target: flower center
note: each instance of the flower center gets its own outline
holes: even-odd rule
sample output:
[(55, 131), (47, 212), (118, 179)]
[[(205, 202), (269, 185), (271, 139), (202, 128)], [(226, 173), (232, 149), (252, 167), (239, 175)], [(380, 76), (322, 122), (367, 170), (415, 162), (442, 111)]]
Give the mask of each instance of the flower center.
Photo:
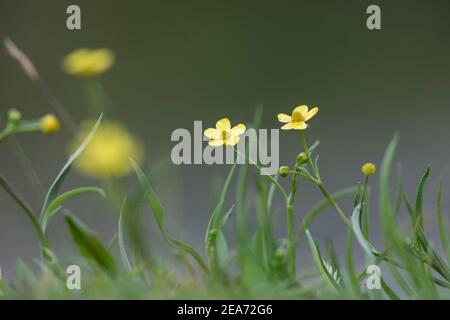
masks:
[(230, 134), (229, 130), (222, 130), (221, 132), (222, 140), (227, 140), (227, 138), (229, 138), (231, 134)]
[(303, 122), (305, 119), (303, 115), (300, 111), (296, 110), (294, 112), (293, 110), (292, 117), (292, 121), (295, 122)]

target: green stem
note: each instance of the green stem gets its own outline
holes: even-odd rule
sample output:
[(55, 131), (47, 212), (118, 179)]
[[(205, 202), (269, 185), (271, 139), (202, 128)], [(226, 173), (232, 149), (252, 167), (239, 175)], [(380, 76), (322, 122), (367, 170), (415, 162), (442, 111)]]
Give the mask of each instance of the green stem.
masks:
[(329, 194), (324, 187), (323, 183), (321, 182), (320, 181), (317, 185), (322, 193), (329, 202), (338, 214), (338, 215), (349, 228), (352, 229), (352, 225), (341, 209), (335, 201)]
[(295, 279), (296, 265), (296, 255), (294, 233), (294, 216), (293, 211), (295, 196), (297, 189), (297, 175), (293, 175), (292, 177), (291, 192), (288, 199), (287, 210), (287, 233), (288, 245), (289, 263), (289, 267), (290, 273), (293, 279)]
[(36, 232), (42, 249), (49, 246), (48, 241), (43, 232), (37, 220), (36, 216), (26, 203), (25, 203), (14, 189), (0, 173), (0, 184), (3, 188), (10, 196), (24, 211), (31, 222)]
[(301, 139), (303, 146), (305, 154), (306, 153), (308, 160), (309, 163), (317, 179), (321, 179), (318, 177), (317, 176), (317, 172), (314, 164), (312, 160), (311, 155), (309, 151), (308, 145), (303, 131), (301, 131), (300, 134)]
[(8, 137), (14, 134), (15, 133), (14, 128), (14, 126), (12, 126), (8, 123), (5, 128), (4, 128), (2, 132), (0, 132), (0, 143)]
[(305, 174), (301, 172), (289, 170), (288, 173), (293, 175), (297, 175), (301, 176), (307, 180), (315, 184), (321, 183), (319, 181), (314, 178), (312, 178), (312, 177)]
[(40, 120), (23, 120), (18, 124), (12, 124), (8, 123), (4, 129), (0, 133), (0, 143), (8, 137), (13, 135), (15, 134), (31, 132), (37, 131), (41, 130), (41, 125)]
[(100, 84), (97, 79), (86, 79), (84, 83), (83, 82), (84, 87), (84, 91), (88, 107), (88, 111), (91, 116), (97, 115), (99, 113), (105, 113), (105, 107), (102, 90)]
[(363, 209), (365, 208), (366, 196), (368, 185), (368, 177), (366, 174), (365, 178), (363, 190), (360, 203), (361, 203), (360, 210), (359, 223), (361, 226), (365, 226), (363, 228), (363, 233), (365, 238), (368, 239), (368, 226), (367, 222), (368, 217), (366, 216), (364, 216), (364, 225), (363, 222), (363, 216), (366, 211)]
[(329, 194), (326, 190), (315, 166), (310, 154), (307, 142), (303, 131), (301, 131), (300, 136), (303, 144), (304, 150), (308, 158), (309, 163), (315, 175), (312, 179), (302, 174), (300, 174), (317, 185), (322, 193), (328, 201), (338, 214), (338, 215), (349, 228), (352, 229), (352, 225), (348, 218), (345, 215), (339, 206)]
[[(276, 179), (269, 175), (265, 175), (276, 187), (280, 192), (283, 197), (284, 200), (287, 206), (289, 199), (289, 198), (286, 192)], [(250, 164), (254, 165), (257, 169), (261, 171), (261, 167), (257, 164), (248, 158), (248, 157), (237, 150), (235, 148), (235, 152), (240, 155), (242, 156), (249, 161)]]

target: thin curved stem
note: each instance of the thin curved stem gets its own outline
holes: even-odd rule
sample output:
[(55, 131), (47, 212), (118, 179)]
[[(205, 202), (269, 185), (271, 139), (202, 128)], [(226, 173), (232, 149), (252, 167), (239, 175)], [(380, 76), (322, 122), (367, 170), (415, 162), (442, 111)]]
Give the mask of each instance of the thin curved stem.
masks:
[[(281, 193), (286, 204), (287, 206), (289, 199), (289, 198), (286, 192), (276, 179), (269, 175), (265, 175), (277, 188), (280, 192)], [(261, 171), (262, 170), (260, 166), (250, 159), (248, 157), (237, 150), (235, 149), (234, 151), (238, 154), (242, 156), (249, 161), (250, 164), (254, 165), (257, 169)]]
[[(312, 160), (311, 155), (309, 151), (308, 145), (304, 134), (302, 130), (300, 134), (300, 135), (304, 150), (304, 152), (306, 153), (308, 160), (308, 161), (314, 173), (315, 174), (317, 175), (316, 169), (313, 161)], [(320, 177), (315, 177), (318, 178)]]
[(295, 241), (294, 236), (294, 211), (293, 213), (295, 196), (297, 189), (297, 175), (293, 175), (292, 177), (291, 192), (288, 199), (287, 210), (287, 235), (288, 243), (289, 265), (290, 273), (293, 279), (295, 279), (295, 275), (296, 269), (295, 267), (296, 263), (296, 252), (294, 242)]
[(325, 197), (338, 214), (338, 215), (349, 228), (352, 229), (352, 225), (350, 221), (343, 212), (342, 210), (332, 197), (329, 194), (324, 187), (322, 182), (321, 182), (317, 184), (317, 185), (320, 190)]

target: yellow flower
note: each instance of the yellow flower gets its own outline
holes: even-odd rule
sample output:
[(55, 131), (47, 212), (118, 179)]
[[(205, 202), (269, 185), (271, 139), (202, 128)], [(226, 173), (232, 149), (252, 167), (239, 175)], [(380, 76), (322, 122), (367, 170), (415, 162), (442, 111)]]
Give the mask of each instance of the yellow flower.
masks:
[(364, 164), (361, 168), (362, 173), (367, 176), (370, 176), (375, 174), (376, 170), (376, 166), (372, 163), (368, 162), (369, 163)]
[(289, 130), (293, 129), (298, 130), (302, 130), (306, 129), (309, 125), (305, 122), (309, 120), (319, 111), (319, 107), (315, 107), (308, 111), (308, 106), (304, 105), (296, 107), (293, 111), (291, 116), (281, 113), (277, 115), (279, 121), (286, 124), (280, 128), (284, 130)]
[(95, 76), (101, 74), (105, 72), (113, 65), (114, 61), (114, 55), (110, 50), (106, 49), (88, 49), (82, 48), (74, 51), (66, 56), (63, 61), (63, 69), (66, 73), (78, 76), (86, 77), (90, 77)]
[(239, 124), (232, 128), (231, 129), (231, 124), (229, 118), (224, 118), (216, 122), (216, 128), (209, 128), (204, 131), (205, 136), (210, 139), (208, 143), (211, 146), (222, 146), (220, 145), (232, 146), (236, 145), (239, 141), (240, 137), (239, 136), (245, 132), (246, 128), (245, 124)]
[[(75, 162), (75, 167), (85, 175), (96, 178), (119, 177), (124, 176), (130, 173), (132, 169), (130, 158), (138, 162), (142, 161), (143, 153), (143, 148), (139, 142), (121, 125), (115, 122), (103, 122), (100, 126), (91, 141), (83, 152)], [(78, 146), (84, 140), (92, 126), (92, 122), (88, 122), (82, 129), (73, 146)]]
[(50, 134), (54, 133), (58, 131), (60, 127), (60, 124), (58, 118), (54, 115), (52, 114), (48, 114), (41, 118), (41, 131), (47, 134)]

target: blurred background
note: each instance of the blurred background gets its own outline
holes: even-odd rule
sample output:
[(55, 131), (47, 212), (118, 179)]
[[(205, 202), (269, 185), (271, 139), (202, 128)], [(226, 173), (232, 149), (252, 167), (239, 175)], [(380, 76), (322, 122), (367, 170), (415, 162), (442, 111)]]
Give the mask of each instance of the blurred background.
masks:
[[(250, 122), (257, 106), (264, 107), (262, 128), (279, 128), (276, 113), (288, 113), (299, 104), (316, 105), (321, 108), (307, 132), (308, 141), (320, 140), (320, 169), (330, 192), (352, 185), (361, 180), (360, 166), (369, 160), (379, 165), (385, 148), (395, 132), (401, 133), (397, 159), (404, 167), (406, 192), (412, 198), (421, 175), (428, 164), (432, 165), (431, 182), (428, 186), (426, 206), (429, 218), (428, 233), (434, 234), (435, 196), (440, 181), (444, 187), (444, 211), (449, 207), (450, 113), (450, 1), (367, 1), (363, 0), (329, 1), (163, 1), (73, 1), (59, 0), (50, 1), (0, 0), (0, 37), (9, 37), (32, 59), (40, 74), (76, 122), (80, 123), (89, 117), (80, 79), (62, 73), (60, 66), (63, 56), (79, 47), (108, 48), (115, 52), (116, 64), (100, 79), (116, 116), (145, 146), (145, 168), (166, 163), (156, 188), (168, 215), (169, 230), (201, 249), (203, 236), (216, 192), (225, 178), (229, 166), (184, 165), (176, 166), (170, 163), (171, 132), (178, 127), (193, 130), (193, 120), (202, 120), (205, 127), (214, 125), (217, 119), (228, 115), (233, 123)], [(25, 134), (0, 145), (0, 172), (10, 180), (36, 212), (40, 210), (47, 189), (68, 157), (73, 133), (63, 126), (57, 135)], [(30, 263), (39, 255), (35, 234), (24, 214), (4, 192), (0, 189), (0, 262), (4, 276), (8, 277), (18, 257)], [(53, 111), (45, 96), (23, 73), (17, 63), (1, 49), (0, 56), (0, 106), (2, 126), (9, 108), (18, 108), (25, 118), (36, 118)], [(107, 241), (116, 233), (118, 215), (97, 196), (86, 195), (68, 203), (68, 207)], [(344, 247), (345, 229), (332, 210), (323, 214), (313, 225), (311, 232), (321, 243), (332, 238), (338, 248)], [(57, 253), (69, 257), (75, 250), (68, 242), (62, 215), (55, 218), (49, 227), (49, 235), (55, 244)], [(282, 132), (280, 136), (280, 165), (291, 165), (301, 146), (297, 132)], [(296, 210), (297, 226), (303, 216), (321, 197), (315, 187), (302, 183), (299, 190)], [(168, 248), (161, 239), (150, 214), (145, 214), (142, 225), (154, 252), (167, 252)], [(74, 3), (81, 7), (82, 30), (69, 31), (66, 27), (66, 7)], [(371, 3), (381, 6), (382, 30), (371, 31), (366, 28), (366, 9)], [(72, 171), (64, 188), (102, 184)], [(277, 196), (274, 213), (279, 224), (280, 238), (284, 233), (284, 208)], [(35, 175), (23, 167), (24, 154), (31, 159)], [(123, 180), (131, 190), (138, 184), (133, 175)], [(234, 184), (225, 206), (230, 207), (235, 201)], [(373, 222), (378, 222), (376, 200), (372, 205)], [(372, 181), (375, 199), (377, 195), (377, 175)], [(226, 231), (233, 238), (234, 226), (231, 222)], [(249, 196), (256, 184), (249, 180)]]

